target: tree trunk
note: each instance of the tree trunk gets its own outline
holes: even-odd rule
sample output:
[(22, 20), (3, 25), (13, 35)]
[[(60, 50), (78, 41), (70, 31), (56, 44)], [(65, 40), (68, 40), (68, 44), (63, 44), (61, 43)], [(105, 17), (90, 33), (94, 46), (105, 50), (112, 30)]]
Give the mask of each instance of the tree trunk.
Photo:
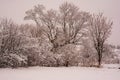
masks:
[(101, 66), (102, 55), (101, 51), (98, 51), (98, 67), (102, 67)]

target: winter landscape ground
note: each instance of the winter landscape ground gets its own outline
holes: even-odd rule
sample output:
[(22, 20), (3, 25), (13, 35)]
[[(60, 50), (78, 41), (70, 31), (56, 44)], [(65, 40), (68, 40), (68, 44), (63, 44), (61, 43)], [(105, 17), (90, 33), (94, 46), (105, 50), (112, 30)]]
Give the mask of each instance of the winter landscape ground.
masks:
[(108, 67), (108, 65), (103, 68), (92, 68), (88, 67), (90, 68), (82, 67), (38, 67), (22, 68), (14, 69), (8, 68), (0, 69), (0, 80), (120, 80), (120, 69), (118, 69), (116, 68), (120, 65), (115, 66), (117, 65), (109, 65)]

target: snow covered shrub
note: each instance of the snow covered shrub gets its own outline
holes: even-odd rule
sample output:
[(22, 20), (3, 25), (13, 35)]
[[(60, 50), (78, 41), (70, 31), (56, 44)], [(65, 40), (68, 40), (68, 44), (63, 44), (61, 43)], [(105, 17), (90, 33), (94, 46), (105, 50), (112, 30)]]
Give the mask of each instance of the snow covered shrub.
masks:
[(37, 30), (39, 30), (37, 26), (26, 24), (25, 25), (21, 25), (19, 28), (20, 31), (23, 36), (23, 39), (24, 37), (22, 44), (21, 42), (22, 46), (21, 48), (22, 50), (21, 54), (23, 54), (26, 58), (27, 56), (27, 61), (26, 59), (27, 63), (27, 66), (34, 66), (39, 65), (40, 58), (39, 54), (40, 56), (41, 46), (41, 42), (42, 44), (41, 39), (41, 32)]
[(2, 19), (0, 23), (0, 56), (1, 62), (0, 60), (1, 64), (0, 62), (1, 67), (17, 67), (22, 65), (19, 63), (19, 59), (18, 58), (19, 54), (21, 54), (21, 52), (19, 52), (22, 46), (23, 37), (20, 33), (18, 28), (19, 26), (14, 23), (10, 20), (4, 19)]
[(66, 67), (71, 66), (77, 66), (79, 63), (79, 55), (75, 48), (75, 46), (71, 45), (67, 45), (65, 46), (60, 48), (54, 53), (50, 51), (52, 49), (48, 49), (48, 51), (46, 50), (47, 51), (43, 50), (41, 51), (39, 57), (39, 66), (53, 67), (66, 66)]
[(23, 53), (21, 54), (23, 54), (25, 58), (25, 62), (27, 63), (27, 66), (35, 66), (39, 64), (39, 53), (36, 47), (30, 47), (32, 46), (28, 47), (24, 47)]
[(14, 68), (19, 66), (20, 64), (18, 59), (17, 58), (10, 55), (3, 55), (5, 56), (1, 56), (0, 59), (0, 67), (4, 67), (2, 68), (9, 67), (13, 67)]
[(82, 43), (82, 46), (79, 48), (81, 48), (80, 53), (80, 64), (78, 65), (88, 67), (92, 67), (95, 66), (93, 67), (97, 66), (97, 56), (95, 51), (90, 43), (91, 43), (90, 40), (86, 39), (84, 39)]
[(64, 46), (59, 49), (56, 54), (57, 54), (58, 58), (57, 56), (56, 61), (58, 59), (57, 63), (58, 62), (59, 62), (59, 66), (67, 66), (65, 67), (72, 66), (77, 66), (79, 63), (79, 52), (77, 50), (75, 45), (70, 44), (65, 46)]
[(55, 67), (56, 65), (56, 61), (54, 57), (54, 54), (50, 52), (51, 53), (45, 53), (40, 55), (40, 64), (38, 65), (42, 66), (51, 67)]
[(96, 56), (95, 54), (89, 54), (84, 52), (81, 56), (80, 61), (80, 65), (79, 63), (80, 66), (91, 67), (97, 67), (97, 63)]
[(108, 44), (107, 43), (104, 47), (104, 51), (103, 60), (102, 59), (103, 63), (111, 64), (110, 63), (114, 64), (115, 63), (119, 64), (120, 62), (119, 56), (120, 50), (115, 48), (116, 47), (112, 47), (112, 45)]
[(23, 67), (27, 66), (27, 57), (25, 55), (21, 54), (21, 50), (19, 54), (19, 51), (14, 51), (9, 53), (8, 52), (1, 55), (0, 56), (0, 67), (10, 67), (14, 68), (19, 67)]

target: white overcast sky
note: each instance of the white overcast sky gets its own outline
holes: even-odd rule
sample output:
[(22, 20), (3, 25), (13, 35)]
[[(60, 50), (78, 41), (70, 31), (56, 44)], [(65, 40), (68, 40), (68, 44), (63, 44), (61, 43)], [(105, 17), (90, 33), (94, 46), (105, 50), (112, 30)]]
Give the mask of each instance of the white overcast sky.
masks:
[(112, 31), (112, 34), (109, 40), (108, 41), (112, 44), (116, 44), (114, 45), (120, 44), (120, 0), (0, 0), (0, 17), (10, 18), (16, 22), (20, 24), (22, 23), (26, 23), (29, 21), (24, 21), (23, 19), (25, 15), (25, 11), (29, 9), (33, 8), (33, 6), (38, 4), (42, 4), (47, 7), (45, 8), (51, 9), (49, 8), (58, 9), (59, 5), (62, 4), (62, 3), (67, 1), (73, 3), (79, 7), (81, 9), (79, 10), (88, 11), (92, 13), (96, 13), (103, 12), (105, 16), (112, 20), (114, 23)]

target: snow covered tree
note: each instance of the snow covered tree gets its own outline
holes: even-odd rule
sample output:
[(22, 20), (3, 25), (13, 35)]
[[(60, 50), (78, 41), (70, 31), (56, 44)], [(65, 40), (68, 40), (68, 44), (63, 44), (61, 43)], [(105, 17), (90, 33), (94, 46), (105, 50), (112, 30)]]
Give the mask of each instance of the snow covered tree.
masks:
[(24, 54), (27, 58), (27, 62), (28, 66), (34, 66), (39, 65), (40, 58), (39, 54), (40, 56), (41, 49), (42, 45), (41, 47), (42, 42), (41, 37), (41, 32), (40, 32), (38, 27), (33, 25), (25, 24), (26, 25), (21, 25), (19, 28), (19, 29), (21, 33), (24, 37), (24, 41), (22, 49), (23, 49), (23, 56)]
[(0, 27), (1, 29), (0, 34), (1, 38), (0, 39), (0, 53), (3, 54), (7, 52), (9, 53), (13, 51), (16, 51), (14, 50), (21, 46), (21, 42), (22, 38), (20, 34), (19, 33), (18, 29), (18, 25), (14, 24), (11, 20), (5, 19), (3, 19), (0, 23)]
[(104, 47), (104, 44), (107, 39), (110, 35), (111, 31), (111, 29), (113, 22), (109, 21), (111, 20), (108, 21), (106, 17), (104, 17), (102, 13), (97, 14), (99, 15), (92, 15), (91, 19), (90, 20), (90, 25), (89, 29), (91, 36), (91, 38), (93, 42), (94, 47), (96, 50), (96, 52), (98, 56), (98, 67), (102, 66), (101, 65), (101, 61)]
[(52, 47), (51, 51), (56, 52), (58, 48), (59, 48), (68, 44), (77, 44), (81, 43), (79, 42), (81, 38), (82, 36), (83, 38), (84, 29), (87, 24), (87, 20), (89, 17), (89, 13), (81, 11), (79, 11), (79, 8), (73, 4), (69, 3), (65, 2), (67, 3), (63, 3), (59, 8), (59, 11), (58, 12), (54, 10), (49, 10), (45, 11), (45, 7), (42, 5), (35, 6), (34, 9), (33, 9), (26, 11), (26, 14), (25, 19), (29, 19), (35, 21), (37, 25), (37, 26), (41, 27), (43, 28), (41, 28), (43, 32), (46, 36), (49, 41), (52, 45)]
[(20, 50), (22, 46), (21, 44), (23, 39), (21, 34), (20, 34), (18, 29), (18, 25), (12, 22), (12, 20), (5, 19), (1, 19), (0, 24), (0, 60), (1, 58), (0, 63), (3, 67), (11, 66), (9, 67), (15, 67), (20, 66), (20, 59), (21, 57), (19, 56), (21, 52)]

